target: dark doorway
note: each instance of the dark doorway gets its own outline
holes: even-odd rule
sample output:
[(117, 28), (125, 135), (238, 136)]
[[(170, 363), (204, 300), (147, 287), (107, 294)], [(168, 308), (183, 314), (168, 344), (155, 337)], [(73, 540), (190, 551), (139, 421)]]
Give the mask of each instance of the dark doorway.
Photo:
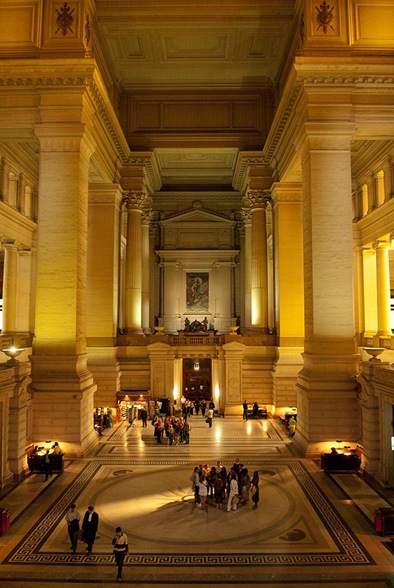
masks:
[(211, 358), (183, 358), (183, 395), (188, 399), (195, 400), (196, 398), (210, 400), (212, 396), (211, 383)]

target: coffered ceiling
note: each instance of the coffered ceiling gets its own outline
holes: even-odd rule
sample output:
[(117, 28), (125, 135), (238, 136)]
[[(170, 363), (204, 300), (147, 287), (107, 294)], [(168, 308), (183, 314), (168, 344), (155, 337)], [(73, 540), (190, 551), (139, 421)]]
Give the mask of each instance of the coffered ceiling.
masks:
[(144, 0), (96, 0), (98, 25), (104, 46), (107, 59), (113, 69), (113, 73), (125, 90), (137, 91), (173, 89), (243, 89), (266, 84), (275, 79), (285, 56), (293, 21), (295, 0), (201, 0), (194, 2), (187, 0)]
[(295, 0), (160, 0), (96, 0), (98, 32), (106, 63), (122, 91), (123, 128), (132, 150), (154, 150), (164, 189), (231, 189), (239, 149), (262, 149), (272, 118), (271, 89), (279, 75), (289, 50), (294, 19)]

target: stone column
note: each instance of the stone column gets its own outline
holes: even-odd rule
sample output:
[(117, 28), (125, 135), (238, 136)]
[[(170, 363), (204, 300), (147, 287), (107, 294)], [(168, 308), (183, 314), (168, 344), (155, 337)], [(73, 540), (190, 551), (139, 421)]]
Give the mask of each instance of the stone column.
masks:
[(142, 334), (142, 250), (142, 230), (141, 217), (146, 197), (144, 192), (130, 191), (125, 198), (128, 212), (127, 231), (126, 272), (126, 287), (125, 330), (126, 334), (138, 333)]
[(385, 198), (385, 203), (392, 198), (394, 190), (394, 169), (392, 157), (389, 155), (386, 159), (383, 166), (384, 176)]
[(267, 260), (267, 244), (265, 208), (267, 200), (267, 195), (264, 190), (258, 189), (248, 191), (249, 203), (252, 210), (252, 232), (251, 243), (252, 247), (251, 256), (252, 267), (251, 276), (251, 316), (252, 328), (255, 332), (268, 333), (268, 293)]
[(373, 381), (376, 367), (387, 365), (377, 358), (371, 360), (362, 362), (361, 367), (361, 373), (358, 379), (358, 383), (361, 388), (359, 396), (359, 403), (362, 415), (361, 416), (362, 427), (361, 434), (363, 448), (364, 468), (367, 473), (372, 476), (376, 475), (379, 471), (380, 459), (380, 427), (379, 398), (375, 395)]
[(355, 127), (351, 124), (306, 123), (297, 146), (301, 154), (304, 210), (304, 276), (305, 298), (305, 341), (304, 366), (298, 376), (297, 385), (298, 424), (295, 441), (306, 454), (314, 454), (326, 449), (335, 438), (354, 443), (358, 438), (358, 417), (355, 375), (358, 370), (358, 358), (354, 333), (352, 255), (353, 240), (352, 233), (351, 172), (350, 140)]
[(223, 344), (222, 348), (224, 353), (225, 371), (225, 397), (223, 400), (225, 416), (237, 415), (237, 416), (242, 414), (242, 363), (246, 347), (244, 344), (237, 342)]
[(117, 332), (118, 318), (119, 280), (121, 213), (122, 190), (119, 184), (89, 184), (88, 237), (87, 286), (87, 323), (86, 330), (89, 346), (114, 346)]
[(374, 247), (376, 250), (376, 273), (377, 297), (378, 336), (391, 336), (390, 303), (390, 274), (388, 250), (390, 243), (378, 241), (374, 243)]
[(172, 398), (173, 394), (174, 378), (174, 367), (175, 351), (168, 343), (158, 342), (147, 346), (150, 360), (150, 387), (152, 396), (156, 399), (161, 398)]
[(19, 478), (27, 468), (26, 452), (25, 450), (30, 441), (29, 436), (31, 422), (31, 417), (30, 413), (32, 402), (31, 394), (29, 391), (29, 386), (31, 382), (30, 375), (30, 362), (24, 362), (14, 361), (14, 387), (13, 394), (9, 402), (9, 433), (8, 437), (9, 441), (8, 453), (9, 467), (15, 478)]
[(244, 249), (242, 261), (244, 261), (244, 267), (243, 271), (244, 279), (244, 309), (243, 326), (246, 333), (250, 329), (252, 324), (251, 319), (251, 278), (252, 272), (251, 268), (252, 258), (252, 212), (250, 208), (243, 208), (242, 213), (244, 224)]
[(159, 275), (160, 271), (158, 267), (158, 259), (155, 252), (156, 238), (157, 227), (158, 225), (157, 221), (151, 221), (149, 228), (149, 268), (150, 274), (149, 281), (150, 279), (149, 296), (149, 325), (151, 329), (155, 323), (155, 317), (159, 316), (160, 296), (160, 282)]
[(355, 324), (356, 328), (355, 330), (359, 344), (362, 344), (362, 339), (365, 329), (364, 293), (364, 284), (363, 249), (359, 244), (354, 247), (354, 257), (355, 289), (354, 297), (355, 301)]
[(150, 316), (150, 238), (149, 234), (150, 226), (150, 222), (152, 217), (152, 213), (151, 209), (146, 209), (142, 211), (142, 297), (142, 329), (145, 334), (151, 334), (151, 329)]
[(368, 213), (369, 213), (376, 209), (377, 205), (377, 185), (376, 176), (373, 171), (369, 171), (367, 180), (368, 194)]
[(117, 393), (120, 389), (120, 368), (115, 349), (119, 309), (120, 244), (122, 190), (119, 184), (89, 184), (88, 260), (87, 283), (87, 343), (89, 347), (89, 357), (88, 366), (92, 373), (97, 386), (94, 401), (95, 406), (105, 406), (116, 407)]
[(4, 258), (3, 292), (3, 322), (2, 333), (14, 333), (16, 329), (16, 318), (17, 286), (17, 257), (18, 247), (14, 240), (2, 244), (5, 251)]
[(363, 282), (364, 304), (364, 329), (365, 336), (369, 336), (372, 337), (376, 335), (378, 329), (377, 324), (377, 291), (376, 268), (376, 251), (371, 248), (362, 248), (363, 262)]
[(36, 284), (35, 333), (32, 361), (34, 389), (33, 442), (38, 443), (49, 438), (60, 443), (68, 457), (83, 456), (97, 440), (92, 421), (93, 397), (96, 388), (91, 374), (87, 368), (86, 337), (86, 299), (88, 192), (88, 168), (93, 145), (84, 125), (76, 124), (48, 124), (37, 125), (35, 131), (40, 141), (39, 190), (39, 205)]

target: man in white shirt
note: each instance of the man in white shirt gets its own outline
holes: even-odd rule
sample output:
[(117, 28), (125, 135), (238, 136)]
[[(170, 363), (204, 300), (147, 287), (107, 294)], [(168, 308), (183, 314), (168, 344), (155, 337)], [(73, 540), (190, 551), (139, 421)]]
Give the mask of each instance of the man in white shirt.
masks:
[(209, 427), (212, 427), (212, 421), (214, 413), (213, 409), (211, 407), (208, 411), (208, 414), (207, 418), (209, 425)]
[(79, 529), (79, 523), (81, 518), (80, 514), (76, 509), (76, 505), (72, 504), (68, 512), (67, 513), (65, 518), (67, 522), (68, 526), (68, 533), (71, 541), (71, 545), (70, 549), (72, 549), (74, 554), (76, 552), (78, 539)]

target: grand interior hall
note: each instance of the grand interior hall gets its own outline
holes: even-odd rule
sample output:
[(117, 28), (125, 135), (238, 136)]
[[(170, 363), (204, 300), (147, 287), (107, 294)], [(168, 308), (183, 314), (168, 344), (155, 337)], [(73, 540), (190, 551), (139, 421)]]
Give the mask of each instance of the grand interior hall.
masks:
[[(200, 587), (277, 586), (394, 587), (394, 0), (0, 0), (0, 583), (5, 588), (111, 585), (117, 583), (115, 528), (121, 526), (129, 541), (122, 577), (125, 585)], [(228, 474), (237, 460), (259, 479), (258, 495), (240, 467), (236, 500), (217, 508), (215, 496), (203, 500), (204, 474), (212, 485), (225, 465)], [(74, 502), (82, 518), (91, 504), (100, 519), (94, 544), (75, 543), (65, 517)], [(194, 495), (190, 474), (201, 464), (201, 497)]]

